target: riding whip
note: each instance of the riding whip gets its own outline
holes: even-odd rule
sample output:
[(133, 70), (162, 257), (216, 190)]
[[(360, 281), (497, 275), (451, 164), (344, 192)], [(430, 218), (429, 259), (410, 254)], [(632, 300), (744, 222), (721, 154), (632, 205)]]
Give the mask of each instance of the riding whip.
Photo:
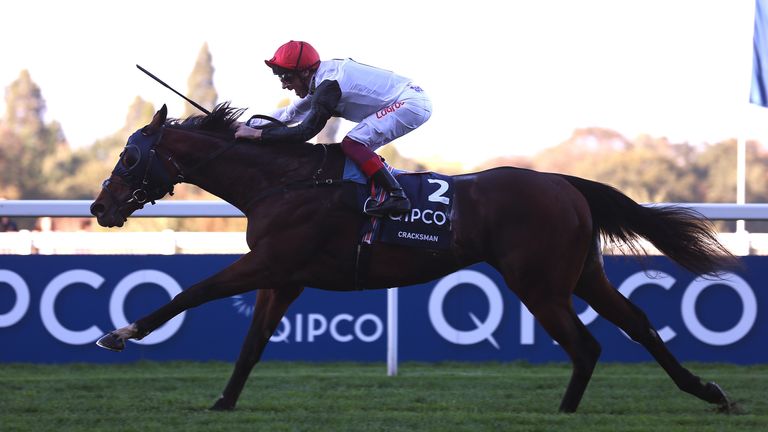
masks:
[(207, 115), (211, 115), (211, 112), (204, 108), (200, 105), (177, 91), (164, 82), (144, 68), (137, 64), (136, 65), (137, 68), (152, 78), (165, 87), (169, 89), (200, 110)]

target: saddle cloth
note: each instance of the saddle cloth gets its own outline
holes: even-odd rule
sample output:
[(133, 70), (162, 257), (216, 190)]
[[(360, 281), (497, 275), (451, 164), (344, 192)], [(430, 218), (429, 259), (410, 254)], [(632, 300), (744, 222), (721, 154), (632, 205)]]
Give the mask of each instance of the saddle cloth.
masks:
[[(451, 236), (451, 210), (454, 190), (452, 177), (432, 172), (408, 172), (387, 167), (398, 180), (412, 204), (411, 212), (400, 216), (370, 217), (361, 229), (361, 242), (370, 244), (377, 242), (432, 249), (446, 249), (450, 246)], [(371, 187), (366, 177), (353, 162), (346, 160), (343, 179), (361, 185), (358, 189), (358, 203), (361, 214), (366, 201), (370, 199), (383, 200), (387, 193), (380, 187)]]

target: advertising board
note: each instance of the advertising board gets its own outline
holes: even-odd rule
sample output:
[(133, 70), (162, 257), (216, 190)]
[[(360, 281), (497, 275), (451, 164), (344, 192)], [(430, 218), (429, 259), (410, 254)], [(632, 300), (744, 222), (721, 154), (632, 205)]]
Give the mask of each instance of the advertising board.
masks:
[[(0, 256), (0, 362), (125, 362), (139, 360), (235, 360), (247, 330), (255, 301), (254, 293), (214, 301), (181, 314), (141, 341), (132, 341), (120, 355), (100, 349), (93, 343), (104, 333), (128, 324), (168, 301), (186, 287), (221, 270), (239, 257), (232, 255), (119, 256)], [(768, 305), (768, 295), (763, 287), (768, 279), (768, 257), (744, 257), (745, 269), (717, 279), (702, 278), (684, 271), (663, 257), (650, 257), (641, 263), (630, 258), (607, 256), (605, 260), (608, 277), (621, 292), (644, 310), (673, 353), (682, 361), (711, 361), (747, 364), (768, 362), (768, 321), (763, 311)], [(489, 265), (481, 263), (428, 283), (399, 288), (399, 357), (401, 361), (502, 361), (525, 360), (532, 362), (567, 361), (565, 353), (549, 337)], [(386, 357), (386, 291), (332, 292), (308, 288), (291, 307), (266, 348), (263, 359), (318, 361), (384, 361)], [(652, 361), (645, 350), (577, 299), (574, 309), (603, 347), (602, 361)]]

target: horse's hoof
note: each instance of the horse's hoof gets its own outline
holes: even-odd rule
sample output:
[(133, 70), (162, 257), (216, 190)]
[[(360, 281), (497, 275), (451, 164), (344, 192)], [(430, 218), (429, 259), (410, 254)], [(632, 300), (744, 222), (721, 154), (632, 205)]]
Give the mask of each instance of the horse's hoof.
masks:
[(210, 409), (212, 411), (231, 411), (235, 408), (233, 403), (226, 402), (223, 397), (220, 397), (214, 404)]
[(715, 382), (708, 382), (706, 385), (707, 390), (713, 395), (712, 402), (718, 405), (715, 411), (719, 413), (731, 414), (737, 412), (738, 408), (736, 404), (730, 400), (725, 391)]
[(125, 347), (125, 341), (114, 333), (110, 332), (99, 339), (96, 343), (98, 346), (112, 351), (119, 352), (123, 351)]

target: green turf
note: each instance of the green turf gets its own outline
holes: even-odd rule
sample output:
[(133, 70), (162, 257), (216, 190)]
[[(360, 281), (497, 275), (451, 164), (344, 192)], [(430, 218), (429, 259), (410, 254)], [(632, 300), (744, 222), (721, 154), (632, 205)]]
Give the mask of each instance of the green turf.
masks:
[(44, 365), (0, 364), (0, 431), (412, 431), (697, 431), (768, 431), (768, 365), (750, 366), (690, 364), (691, 370), (705, 379), (717, 381), (739, 405), (741, 413), (729, 415), (715, 413), (711, 405), (679, 391), (656, 364), (599, 364), (577, 414), (568, 415), (556, 413), (571, 370), (569, 364), (535, 365), (524, 363), (404, 363), (398, 377), (387, 377), (384, 364), (267, 362), (257, 365), (234, 412), (210, 412), (206, 410), (220, 394), (232, 369), (226, 363), (142, 362), (123, 365)]

